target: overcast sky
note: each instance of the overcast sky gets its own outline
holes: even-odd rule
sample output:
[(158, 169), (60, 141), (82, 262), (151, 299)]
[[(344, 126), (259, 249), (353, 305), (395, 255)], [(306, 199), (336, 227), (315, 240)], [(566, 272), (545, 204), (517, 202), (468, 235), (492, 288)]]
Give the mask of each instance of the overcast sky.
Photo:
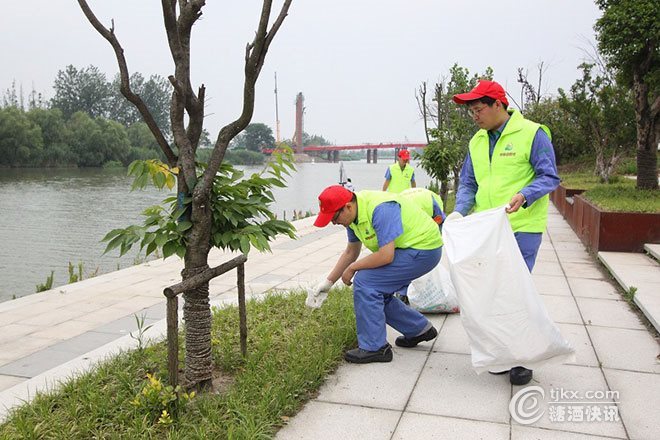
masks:
[[(294, 132), (294, 103), (297, 92), (305, 94), (305, 132), (321, 135), (337, 144), (422, 141), (424, 136), (414, 92), (423, 80), (432, 84), (446, 75), (455, 62), (473, 72), (483, 72), (488, 65), (494, 67), (495, 79), (517, 97), (520, 89), (516, 81), (518, 66), (534, 72), (542, 60), (548, 67), (542, 92), (555, 95), (558, 87), (569, 88), (578, 76), (577, 65), (586, 57), (584, 52), (594, 40), (593, 24), (601, 14), (592, 0), (294, 0), (289, 14), (270, 48), (259, 80), (253, 122), (263, 122), (275, 129), (274, 71), (278, 77), (279, 111), (283, 138), (290, 138)], [(52, 83), (58, 71), (71, 64), (79, 68), (96, 65), (111, 79), (118, 70), (111, 47), (88, 23), (75, 0), (1, 0), (0, 19), (0, 91), (9, 88), (13, 79), (23, 87), (26, 97), (32, 87), (52, 98)], [(238, 116), (241, 106), (243, 57), (246, 43), (252, 40), (261, 5), (261, 0), (207, 1), (202, 18), (193, 30), (192, 78), (195, 85), (206, 84), (207, 110), (206, 127), (214, 137), (221, 127)], [(130, 71), (168, 76), (173, 70), (162, 23), (160, 0), (89, 0), (91, 8), (107, 27), (114, 18), (116, 33), (124, 49)]]

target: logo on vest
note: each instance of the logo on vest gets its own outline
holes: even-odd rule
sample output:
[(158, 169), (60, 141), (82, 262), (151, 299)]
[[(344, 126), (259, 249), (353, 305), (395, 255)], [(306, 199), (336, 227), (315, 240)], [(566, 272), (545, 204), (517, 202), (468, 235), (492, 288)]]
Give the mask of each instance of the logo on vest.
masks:
[(516, 155), (517, 154), (513, 151), (512, 151), (514, 147), (513, 146), (511, 143), (509, 143), (505, 146), (504, 151), (499, 154), (500, 157), (512, 157)]

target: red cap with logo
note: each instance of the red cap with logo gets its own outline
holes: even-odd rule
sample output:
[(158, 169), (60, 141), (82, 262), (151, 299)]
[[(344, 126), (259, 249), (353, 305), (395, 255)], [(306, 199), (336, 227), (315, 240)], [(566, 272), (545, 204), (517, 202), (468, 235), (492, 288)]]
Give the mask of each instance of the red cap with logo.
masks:
[(486, 80), (479, 80), (478, 84), (469, 93), (457, 94), (453, 96), (454, 102), (458, 104), (465, 104), (471, 101), (479, 99), (487, 96), (499, 101), (508, 106), (508, 101), (506, 97), (506, 92), (500, 84), (494, 81)]
[(407, 150), (403, 149), (405, 150), (400, 150), (398, 154), (398, 157), (404, 160), (409, 160), (410, 158), (410, 154), (409, 150)]
[(354, 193), (339, 185), (332, 185), (322, 191), (318, 198), (319, 200), (320, 211), (313, 225), (319, 227), (324, 227), (330, 223), (336, 212), (345, 206), (345, 205), (352, 200)]

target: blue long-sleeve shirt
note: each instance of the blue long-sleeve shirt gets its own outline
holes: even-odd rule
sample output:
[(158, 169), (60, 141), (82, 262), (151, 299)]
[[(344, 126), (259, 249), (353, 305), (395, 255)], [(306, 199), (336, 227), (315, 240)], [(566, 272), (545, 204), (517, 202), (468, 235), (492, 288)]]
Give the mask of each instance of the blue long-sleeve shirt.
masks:
[[(536, 176), (532, 182), (519, 191), (525, 198), (526, 202), (523, 207), (528, 207), (540, 198), (557, 188), (560, 181), (557, 171), (554, 148), (550, 139), (544, 131), (539, 128), (532, 143), (530, 155), (530, 161)], [(460, 184), (456, 196), (456, 205), (455, 210), (466, 216), (475, 204), (475, 196), (478, 188), (470, 155), (469, 150), (460, 173)], [(499, 129), (488, 132), (489, 140), (489, 154), (491, 161), (495, 145), (506, 125), (506, 121)]]

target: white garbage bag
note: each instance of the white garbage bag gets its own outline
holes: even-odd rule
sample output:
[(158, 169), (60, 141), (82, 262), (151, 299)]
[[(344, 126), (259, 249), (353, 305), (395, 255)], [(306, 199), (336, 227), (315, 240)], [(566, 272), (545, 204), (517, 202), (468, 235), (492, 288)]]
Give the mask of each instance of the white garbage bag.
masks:
[(452, 283), (449, 272), (443, 265), (439, 263), (436, 267), (428, 273), (412, 281), (407, 290), (407, 294), (411, 307), (423, 313), (455, 313), (459, 312), (458, 302), (455, 289)]
[(444, 250), (448, 260), (451, 279), (456, 289), (462, 322), (469, 338), (473, 367), (478, 374), (487, 371), (504, 371), (520, 365), (532, 370), (551, 363), (574, 362), (574, 350), (562, 336), (554, 323), (549, 317), (518, 247), (504, 208), (499, 207), (448, 222), (443, 225)]

